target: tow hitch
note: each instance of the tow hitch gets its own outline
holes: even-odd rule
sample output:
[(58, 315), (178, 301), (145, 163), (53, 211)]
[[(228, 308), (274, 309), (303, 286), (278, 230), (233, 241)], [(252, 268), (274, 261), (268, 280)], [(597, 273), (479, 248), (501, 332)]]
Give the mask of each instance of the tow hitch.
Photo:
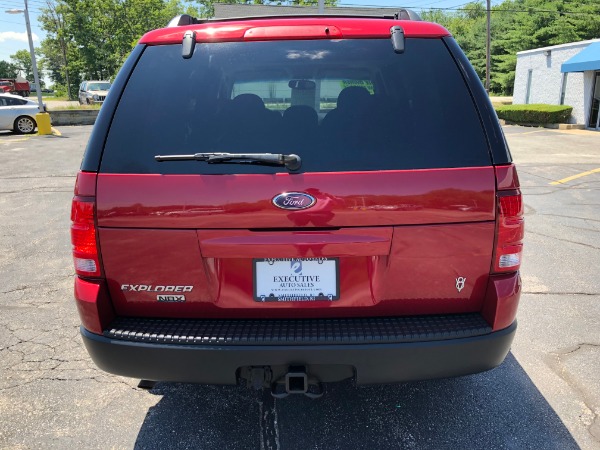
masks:
[(320, 381), (309, 377), (304, 366), (290, 366), (285, 376), (275, 381), (271, 386), (271, 392), (272, 396), (279, 399), (284, 398), (292, 394), (303, 394), (309, 398), (314, 399), (322, 397), (324, 393)]

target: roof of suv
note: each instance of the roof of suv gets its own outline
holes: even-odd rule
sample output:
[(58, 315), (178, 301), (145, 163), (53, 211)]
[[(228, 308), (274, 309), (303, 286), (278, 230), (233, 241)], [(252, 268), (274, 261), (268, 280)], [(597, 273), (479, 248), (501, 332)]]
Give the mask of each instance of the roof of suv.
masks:
[(205, 42), (260, 40), (301, 39), (381, 38), (390, 37), (390, 27), (395, 26), (401, 26), (406, 37), (435, 38), (450, 36), (448, 30), (437, 24), (422, 21), (400, 20), (372, 17), (347, 17), (331, 15), (333, 16), (310, 16), (258, 18), (246, 18), (222, 20), (212, 20), (197, 24), (164, 28), (152, 31), (144, 35), (140, 40), (140, 44), (175, 44), (181, 42), (186, 31), (196, 31), (196, 41)]

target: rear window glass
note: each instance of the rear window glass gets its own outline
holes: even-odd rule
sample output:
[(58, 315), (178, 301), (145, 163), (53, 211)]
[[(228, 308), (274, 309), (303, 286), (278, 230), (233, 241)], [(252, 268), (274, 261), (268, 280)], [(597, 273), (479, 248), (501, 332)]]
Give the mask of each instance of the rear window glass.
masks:
[(109, 173), (218, 174), (287, 172), (286, 168), (236, 164), (210, 164), (192, 161), (155, 162), (154, 155), (189, 154), (204, 152), (258, 153), (296, 153), (302, 158), (301, 172), (361, 171), (482, 166), (491, 164), (487, 144), (479, 118), (465, 83), (445, 44), (440, 39), (407, 39), (405, 54), (395, 54), (389, 39), (251, 42), (197, 44), (192, 59), (182, 59), (180, 45), (151, 46), (145, 49), (128, 82), (116, 110), (107, 139), (100, 170)]

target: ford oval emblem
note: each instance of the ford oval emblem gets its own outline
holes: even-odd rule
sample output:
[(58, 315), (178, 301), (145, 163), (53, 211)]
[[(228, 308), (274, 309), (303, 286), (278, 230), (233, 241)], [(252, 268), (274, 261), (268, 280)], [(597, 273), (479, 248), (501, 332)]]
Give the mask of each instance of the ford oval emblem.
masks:
[(273, 198), (272, 203), (277, 207), (282, 209), (291, 210), (300, 210), (309, 208), (316, 203), (316, 199), (312, 196), (308, 194), (299, 192), (288, 192), (277, 195)]

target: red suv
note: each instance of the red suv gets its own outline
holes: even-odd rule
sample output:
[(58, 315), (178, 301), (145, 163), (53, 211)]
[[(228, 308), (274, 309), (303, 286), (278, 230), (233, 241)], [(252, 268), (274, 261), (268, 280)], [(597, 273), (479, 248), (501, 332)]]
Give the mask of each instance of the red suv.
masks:
[(257, 388), (271, 387), (275, 395), (319, 392), (320, 383), (353, 377), (358, 384), (394, 382), (469, 374), (493, 368), (504, 360), (514, 336), (521, 285), (519, 274), (523, 234), (523, 207), (516, 171), (492, 106), (474, 70), (446, 29), (401, 11), (398, 17), (377, 18), (324, 16), (199, 21), (188, 16), (177, 17), (167, 28), (146, 33), (123, 66), (97, 119), (78, 175), (72, 207), (72, 243), (76, 271), (75, 292), (85, 345), (96, 364), (107, 372), (150, 380), (234, 384), (244, 381)]

